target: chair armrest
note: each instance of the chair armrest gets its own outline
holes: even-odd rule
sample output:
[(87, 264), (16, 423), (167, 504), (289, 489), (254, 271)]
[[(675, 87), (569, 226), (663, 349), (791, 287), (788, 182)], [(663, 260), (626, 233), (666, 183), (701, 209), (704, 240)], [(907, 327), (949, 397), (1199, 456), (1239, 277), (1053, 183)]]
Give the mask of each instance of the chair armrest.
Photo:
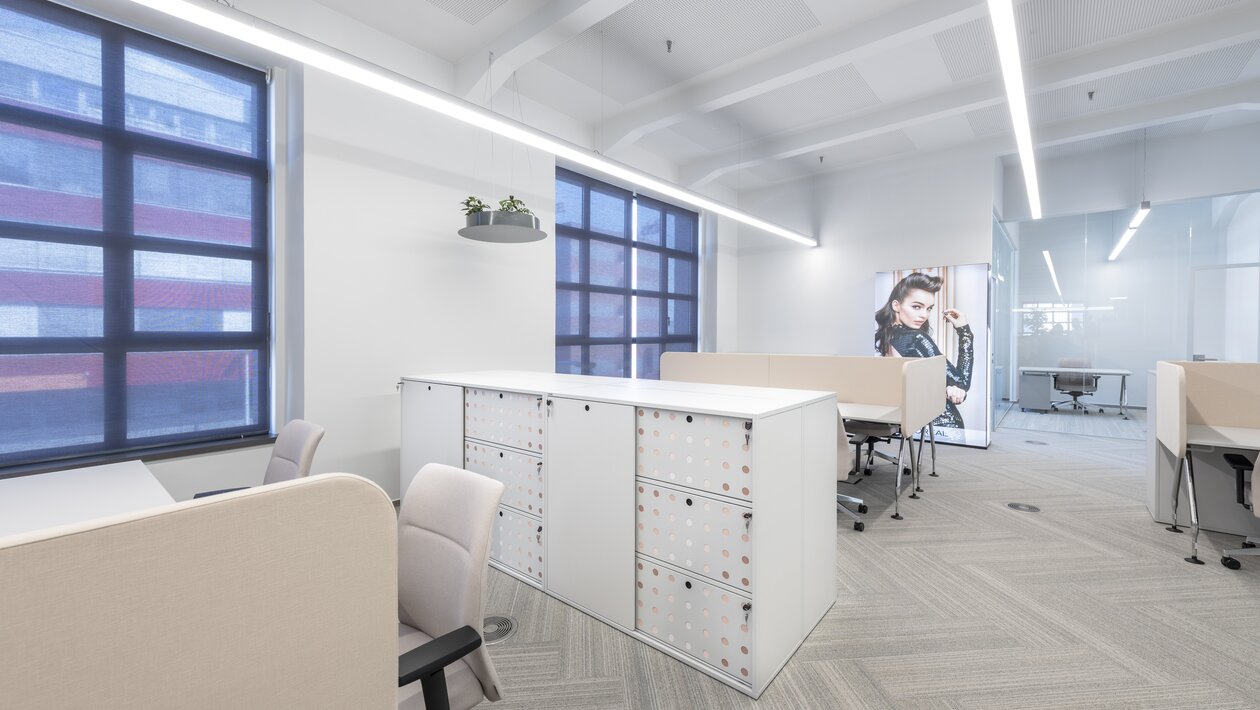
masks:
[(482, 642), (482, 636), (470, 626), (464, 626), (415, 648), (399, 657), (399, 688), (433, 674), (478, 648)]
[(232, 488), (201, 492), (194, 495), (194, 499), (212, 496), (250, 488), (249, 486), (244, 486), (242, 487), (236, 487)]

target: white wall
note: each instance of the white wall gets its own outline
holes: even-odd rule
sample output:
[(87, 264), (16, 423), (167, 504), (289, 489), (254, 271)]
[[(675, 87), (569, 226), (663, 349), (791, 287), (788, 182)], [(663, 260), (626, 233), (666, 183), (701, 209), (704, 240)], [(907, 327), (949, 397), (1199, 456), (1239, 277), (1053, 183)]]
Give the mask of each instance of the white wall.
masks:
[(955, 264), (986, 263), (990, 260), (994, 187), (992, 154), (962, 148), (830, 174), (813, 181), (799, 181), (741, 195), (740, 207), (772, 216), (787, 226), (808, 231), (816, 223), (821, 245), (813, 249), (791, 245), (767, 247), (744, 244), (738, 259), (737, 340), (730, 350), (871, 355), (876, 301), (874, 273), (885, 270)]

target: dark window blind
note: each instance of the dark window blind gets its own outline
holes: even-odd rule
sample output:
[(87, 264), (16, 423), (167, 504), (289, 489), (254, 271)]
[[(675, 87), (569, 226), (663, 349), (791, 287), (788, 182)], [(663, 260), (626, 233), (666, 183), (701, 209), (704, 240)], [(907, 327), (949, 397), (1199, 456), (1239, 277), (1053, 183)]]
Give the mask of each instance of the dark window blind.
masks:
[(267, 97), (265, 74), (49, 3), (32, 0), (0, 0), (0, 413), (0, 467), (264, 434), (270, 423), (269, 352)]
[(663, 351), (696, 351), (698, 336), (698, 214), (597, 181), (565, 169), (556, 169), (556, 372), (659, 379), (659, 358)]

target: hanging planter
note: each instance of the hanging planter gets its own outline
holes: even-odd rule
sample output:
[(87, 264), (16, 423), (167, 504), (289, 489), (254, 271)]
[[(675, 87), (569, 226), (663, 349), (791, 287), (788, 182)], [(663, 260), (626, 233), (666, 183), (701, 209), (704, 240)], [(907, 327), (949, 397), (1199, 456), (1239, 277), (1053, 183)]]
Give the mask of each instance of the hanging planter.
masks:
[(466, 226), (458, 232), (463, 237), (478, 241), (497, 243), (524, 243), (545, 239), (547, 234), (540, 229), (540, 221), (520, 200), (509, 194), (509, 198), (500, 201), (498, 210), (490, 210), (490, 205), (474, 196), (467, 197), (462, 203), (466, 217)]

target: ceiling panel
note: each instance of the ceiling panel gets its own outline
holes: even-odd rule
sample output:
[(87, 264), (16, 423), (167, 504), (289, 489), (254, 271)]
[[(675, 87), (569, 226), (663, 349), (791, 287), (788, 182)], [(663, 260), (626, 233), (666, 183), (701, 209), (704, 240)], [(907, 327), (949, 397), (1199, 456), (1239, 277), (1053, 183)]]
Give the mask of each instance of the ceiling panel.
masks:
[(1004, 100), (1002, 103), (971, 111), (966, 114), (966, 118), (975, 136), (979, 137), (1001, 133), (1009, 133), (1013, 131), (1009, 108)]
[[(599, 88), (619, 102), (628, 103), (664, 89), (769, 46), (818, 27), (820, 23), (803, 0), (693, 0), (685, 3), (674, 0), (638, 0), (540, 59), (589, 86)], [(666, 52), (666, 40), (672, 40), (672, 51)]]
[(492, 12), (505, 4), (508, 0), (428, 0), (429, 3), (445, 11), (471, 25), (479, 22)]
[(691, 140), (712, 150), (733, 149), (751, 137), (763, 138), (778, 133), (800, 128), (878, 105), (880, 101), (854, 66), (848, 65), (795, 83), (675, 126), (677, 131)]
[[(1234, 5), (1247, 0), (1030, 0), (1015, 7), (1022, 54), (1026, 62), (1045, 58)], [(985, 16), (938, 33), (933, 37), (953, 81), (962, 81), (999, 71), (1000, 67), (989, 17)]]
[(884, 52), (855, 62), (856, 67), (878, 99), (886, 103), (898, 102), (940, 92), (949, 89), (952, 79), (947, 71), (936, 44), (930, 36), (925, 36), (900, 45), (892, 51)]

